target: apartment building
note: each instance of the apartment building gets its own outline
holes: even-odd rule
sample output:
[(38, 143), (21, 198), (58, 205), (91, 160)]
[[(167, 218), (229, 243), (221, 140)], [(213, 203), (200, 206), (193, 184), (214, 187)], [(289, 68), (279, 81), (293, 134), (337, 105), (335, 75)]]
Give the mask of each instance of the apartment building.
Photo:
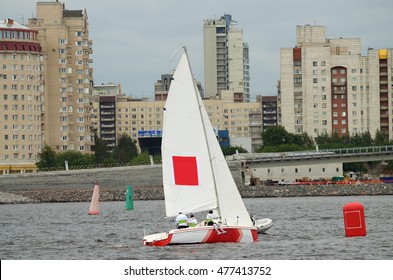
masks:
[(234, 99), (238, 102), (250, 102), (250, 94), (249, 49), (248, 44), (243, 41), (243, 30), (237, 27), (237, 22), (233, 20), (231, 14), (227, 14), (217, 19), (205, 19), (203, 28), (204, 32), (204, 69), (205, 91), (205, 98), (221, 98), (221, 91), (226, 90), (231, 90), (238, 96)]
[[(116, 144), (115, 138), (120, 135), (125, 133), (133, 139), (137, 140), (141, 148), (146, 147), (156, 150), (160, 148), (160, 142), (155, 140), (161, 139), (162, 132), (164, 100), (158, 100), (150, 101), (146, 99), (134, 99), (128, 96), (122, 95), (100, 95), (93, 98), (93, 112), (94, 126), (98, 133), (99, 137), (112, 147)], [(259, 146), (262, 142), (261, 137), (262, 128), (261, 113), (261, 104), (257, 102), (240, 103), (227, 100), (217, 99), (204, 99), (203, 101), (213, 126), (217, 130), (228, 130), (228, 136), (232, 139), (249, 139), (250, 145), (249, 150)]]
[(0, 21), (0, 121), (0, 174), (7, 174), (21, 172), (30, 171), (35, 169), (35, 163), (42, 147), (43, 133), (42, 120), (43, 122), (44, 86), (44, 60), (42, 48), (38, 39), (38, 31), (28, 28), (10, 19)]
[(92, 82), (93, 82), (90, 54), (92, 54), (92, 42), (89, 38), (89, 28), (86, 10), (66, 10), (64, 3), (56, 2), (37, 2), (36, 7), (36, 17), (29, 19), (28, 27), (38, 31), (37, 38), (41, 45), (47, 70), (45, 74), (45, 117), (43, 121), (44, 142), (58, 152), (63, 151), (78, 151), (84, 153), (91, 153), (91, 147), (93, 139), (91, 128), (91, 109), (90, 102)]
[(279, 105), (277, 96), (265, 96), (257, 95), (256, 97), (256, 101), (261, 103), (262, 109), (262, 127), (263, 131), (272, 126), (276, 126), (279, 125), (279, 116), (280, 118), (279, 109)]
[(284, 48), (280, 50), (280, 98), (282, 120), (282, 124), (290, 133), (306, 133), (313, 137), (323, 133), (344, 135), (369, 132), (374, 136), (377, 130), (383, 131), (389, 134), (389, 138), (393, 139), (392, 96), (393, 49), (374, 50), (370, 48), (365, 56), (361, 52), (361, 38), (344, 38), (330, 39), (326, 38), (326, 27), (318, 25), (296, 26), (296, 48)]

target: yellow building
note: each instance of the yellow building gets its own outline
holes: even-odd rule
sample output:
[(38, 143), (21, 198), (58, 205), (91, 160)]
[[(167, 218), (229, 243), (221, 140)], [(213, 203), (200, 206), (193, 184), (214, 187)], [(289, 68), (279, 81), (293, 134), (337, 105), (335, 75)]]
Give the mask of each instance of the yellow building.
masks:
[[(109, 147), (114, 147), (117, 137), (122, 134), (127, 134), (133, 139), (137, 140), (146, 137), (161, 137), (163, 114), (163, 109), (165, 102), (160, 100), (154, 101), (149, 101), (146, 99), (132, 99), (131, 97), (122, 95), (109, 96), (108, 94), (101, 94), (101, 96), (95, 96), (93, 103), (93, 112), (94, 126), (97, 131), (98, 136), (106, 142)], [(232, 100), (214, 99), (204, 99), (203, 101), (208, 114), (214, 128), (218, 130), (228, 130), (230, 139), (232, 140), (247, 139), (250, 144), (246, 149), (250, 151), (258, 147), (262, 142), (261, 136), (262, 128), (262, 117), (261, 103), (255, 102), (239, 103)]]
[(92, 43), (89, 37), (89, 28), (86, 10), (66, 10), (64, 4), (57, 2), (37, 2), (37, 17), (29, 19), (29, 27), (38, 31), (38, 39), (41, 44), (47, 69), (45, 77), (45, 114), (43, 130), (45, 134), (44, 142), (57, 152), (70, 150), (90, 154), (92, 142), (91, 121), (90, 117), (91, 113), (90, 101), (91, 93), (91, 87), (93, 79), (90, 65), (92, 61), (89, 57), (92, 52)]
[(1, 122), (0, 133), (0, 174), (5, 174), (35, 170), (35, 163), (42, 146), (43, 133), (42, 122), (44, 95), (44, 69), (43, 52), (40, 44), (38, 40), (38, 34), (36, 30), (28, 28), (10, 19), (0, 21), (0, 98), (1, 102), (0, 117)]

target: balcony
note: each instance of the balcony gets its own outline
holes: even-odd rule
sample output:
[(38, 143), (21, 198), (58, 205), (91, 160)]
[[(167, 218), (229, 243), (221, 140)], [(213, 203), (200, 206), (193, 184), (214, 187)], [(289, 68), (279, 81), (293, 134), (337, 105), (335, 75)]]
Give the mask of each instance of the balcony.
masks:
[(115, 113), (111, 111), (101, 111), (100, 114), (103, 115), (113, 115), (111, 116), (115, 115)]
[(100, 108), (103, 109), (114, 109), (115, 107), (115, 105), (101, 105)]
[(102, 117), (101, 120), (102, 121), (115, 121), (115, 118), (114, 117), (110, 118), (106, 117)]
[(99, 127), (104, 128), (114, 128), (115, 126), (115, 124), (101, 124), (101, 126)]

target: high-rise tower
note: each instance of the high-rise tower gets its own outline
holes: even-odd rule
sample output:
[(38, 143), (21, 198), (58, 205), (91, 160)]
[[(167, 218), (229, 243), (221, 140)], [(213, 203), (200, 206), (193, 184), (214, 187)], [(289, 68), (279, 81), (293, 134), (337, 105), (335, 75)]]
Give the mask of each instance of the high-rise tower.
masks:
[(243, 42), (243, 30), (237, 28), (237, 22), (233, 21), (231, 15), (227, 14), (218, 19), (209, 19), (204, 21), (204, 68), (205, 90), (205, 97), (212, 98), (220, 98), (223, 91), (228, 91), (232, 92), (234, 101), (241, 102), (250, 100), (250, 85), (249, 62), (249, 49), (248, 44)]
[(37, 17), (29, 19), (29, 27), (38, 31), (38, 39), (42, 47), (47, 68), (47, 72), (45, 76), (45, 88), (46, 92), (45, 105), (45, 117), (44, 121), (45, 143), (57, 151), (71, 150), (86, 153), (90, 152), (93, 139), (91, 129), (91, 109), (90, 102), (92, 82), (92, 70), (89, 64), (93, 62), (89, 57), (92, 52), (92, 43), (89, 37), (88, 19), (86, 10), (66, 10), (64, 4), (57, 2), (37, 2)]
[(360, 38), (345, 38), (327, 39), (325, 26), (316, 26), (306, 25), (296, 27), (297, 47), (281, 49), (280, 56), (281, 82), (280, 95), (281, 104), (282, 124), (290, 133), (306, 133), (314, 137), (324, 133), (336, 133), (340, 135), (353, 135), (357, 133), (370, 132), (373, 138), (378, 130), (388, 134), (390, 139), (393, 139), (392, 100), (392, 61), (393, 49), (375, 50), (370, 48), (366, 56), (361, 53)]
[(23, 172), (35, 168), (35, 163), (41, 150), (43, 135), (41, 123), (42, 119), (44, 96), (44, 66), (42, 49), (37, 37), (37, 31), (26, 27), (18, 23), (11, 19), (0, 21), (0, 107), (0, 172), (7, 174), (17, 172)]

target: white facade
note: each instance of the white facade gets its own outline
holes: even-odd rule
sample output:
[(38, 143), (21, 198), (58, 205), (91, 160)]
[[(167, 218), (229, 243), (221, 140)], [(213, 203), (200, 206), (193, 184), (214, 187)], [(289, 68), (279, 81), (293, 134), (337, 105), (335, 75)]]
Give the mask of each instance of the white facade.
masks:
[(255, 168), (249, 171), (248, 175), (253, 177), (260, 178), (260, 180), (287, 181), (302, 180), (306, 178), (310, 180), (319, 179), (323, 178), (324, 179), (329, 180), (336, 176), (343, 176), (343, 170), (342, 163), (334, 163), (330, 164), (321, 164), (305, 165), (299, 164), (299, 166), (288, 166)]
[(297, 26), (297, 43), (296, 48), (284, 48), (280, 50), (281, 86), (281, 93), (280, 97), (282, 117), (282, 124), (288, 132), (300, 134), (304, 132), (313, 137), (325, 133), (330, 134), (336, 132), (341, 135), (352, 135), (369, 131), (373, 138), (377, 130), (388, 132), (391, 140), (393, 130), (391, 114), (392, 110), (392, 59), (392, 49), (384, 50), (369, 50), (367, 57), (361, 53), (361, 42), (359, 38), (349, 38), (327, 39), (325, 27), (305, 25), (307, 26)]

